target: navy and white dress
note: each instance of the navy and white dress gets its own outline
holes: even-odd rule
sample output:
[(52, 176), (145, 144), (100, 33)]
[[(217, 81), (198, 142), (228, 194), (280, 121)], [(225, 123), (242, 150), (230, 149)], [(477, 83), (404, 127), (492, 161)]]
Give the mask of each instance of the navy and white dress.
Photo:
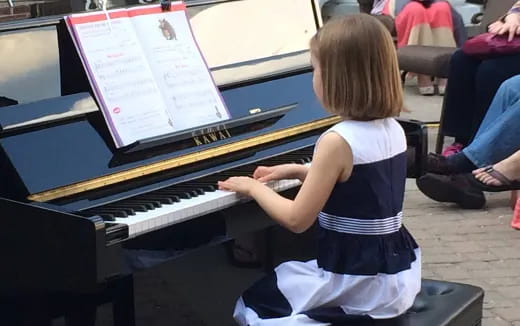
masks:
[(402, 211), (406, 174), (406, 139), (402, 129), (395, 119), (388, 118), (372, 121), (342, 121), (326, 132), (335, 132), (345, 139), (352, 149), (354, 166), (350, 178), (345, 182), (337, 183), (319, 216), (319, 246), (317, 259), (306, 262), (291, 261), (278, 265), (272, 274), (262, 279), (248, 289), (236, 303), (234, 317), (240, 325), (265, 326), (324, 325), (366, 319), (384, 319), (398, 316), (411, 307), (421, 285), (421, 259), (419, 247), (402, 223)]

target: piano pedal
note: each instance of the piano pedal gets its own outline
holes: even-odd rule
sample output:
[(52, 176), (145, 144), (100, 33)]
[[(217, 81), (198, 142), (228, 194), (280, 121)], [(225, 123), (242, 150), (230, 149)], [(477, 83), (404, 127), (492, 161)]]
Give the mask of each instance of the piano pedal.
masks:
[(238, 268), (258, 269), (263, 266), (262, 260), (259, 257), (258, 250), (253, 242), (249, 241), (249, 238), (242, 239), (231, 240), (225, 243), (225, 246), (227, 258), (230, 264)]

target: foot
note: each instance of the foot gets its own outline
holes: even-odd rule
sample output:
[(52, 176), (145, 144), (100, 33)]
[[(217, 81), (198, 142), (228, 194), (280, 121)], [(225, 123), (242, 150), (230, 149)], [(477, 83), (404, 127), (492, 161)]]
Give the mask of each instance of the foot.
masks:
[(418, 87), (419, 93), (424, 96), (429, 96), (434, 95), (435, 91), (435, 90), (434, 86), (425, 86), (423, 87)]
[(450, 165), (448, 160), (445, 156), (434, 153), (429, 153), (427, 157), (426, 168), (427, 172), (444, 175), (448, 175), (453, 174), (455, 173), (454, 168)]
[(479, 209), (485, 206), (486, 200), (482, 191), (473, 187), (469, 182), (468, 177), (472, 177), (471, 174), (460, 174), (447, 176), (429, 173), (417, 179), (417, 186), (422, 193), (435, 201), (455, 203), (461, 207), (467, 209)]
[(435, 88), (432, 82), (432, 80), (430, 76), (422, 75), (418, 75), (417, 80), (418, 87), (420, 95), (426, 95), (424, 96), (434, 95), (435, 91)]
[(436, 81), (438, 90), (438, 94), (442, 96), (445, 94), (446, 87), (447, 83), (447, 79), (443, 78), (440, 78), (436, 79)]
[(511, 157), (497, 163), (491, 167), (481, 168), (477, 169), (473, 171), (473, 175), (481, 182), (486, 185), (493, 186), (503, 186), (508, 185), (515, 182), (520, 182), (520, 162), (515, 162)]

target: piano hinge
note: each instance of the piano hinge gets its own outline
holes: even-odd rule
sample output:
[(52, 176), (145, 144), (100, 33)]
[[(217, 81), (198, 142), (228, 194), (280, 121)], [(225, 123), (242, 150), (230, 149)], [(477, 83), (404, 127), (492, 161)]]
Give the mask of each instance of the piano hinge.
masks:
[(44, 202), (77, 194), (92, 190), (126, 181), (190, 164), (250, 148), (260, 145), (274, 142), (283, 139), (330, 126), (341, 121), (341, 118), (337, 116), (332, 116), (326, 118), (294, 126), (284, 129), (246, 139), (201, 151), (180, 156), (162, 161), (97, 178), (61, 187), (30, 195), (28, 199), (32, 201)]
[(89, 217), (85, 217), (90, 220), (94, 223), (94, 224), (96, 231), (100, 230), (105, 228), (105, 223), (103, 219), (101, 217), (97, 216), (93, 216)]

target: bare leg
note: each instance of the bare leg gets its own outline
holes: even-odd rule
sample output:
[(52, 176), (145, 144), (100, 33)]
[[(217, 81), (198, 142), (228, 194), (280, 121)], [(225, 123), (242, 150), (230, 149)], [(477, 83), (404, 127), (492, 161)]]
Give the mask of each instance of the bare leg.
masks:
[(417, 78), (419, 91), (421, 95), (433, 95), (434, 93), (434, 87), (430, 76), (424, 75), (418, 75)]
[(440, 95), (444, 95), (447, 83), (447, 79), (443, 78), (439, 78), (437, 79), (437, 83), (439, 94)]

